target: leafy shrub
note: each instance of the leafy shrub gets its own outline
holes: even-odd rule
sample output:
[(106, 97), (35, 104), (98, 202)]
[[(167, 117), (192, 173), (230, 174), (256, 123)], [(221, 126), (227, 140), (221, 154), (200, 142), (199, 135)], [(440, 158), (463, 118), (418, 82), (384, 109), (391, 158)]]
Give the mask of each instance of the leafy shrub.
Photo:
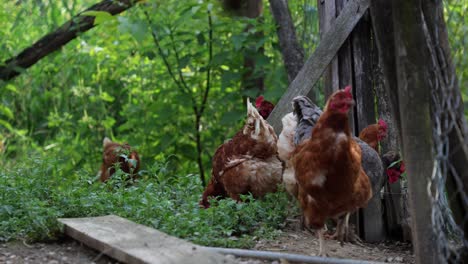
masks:
[(0, 240), (20, 239), (39, 240), (54, 238), (59, 232), (60, 226), (56, 219), (62, 217), (85, 217), (114, 214), (157, 229), (172, 235), (204, 245), (218, 246), (245, 247), (251, 246), (256, 237), (271, 237), (275, 235), (275, 230), (281, 227), (284, 222), (288, 206), (288, 199), (284, 192), (271, 194), (261, 200), (255, 200), (250, 196), (243, 196), (249, 202), (237, 203), (230, 199), (213, 202), (213, 206), (208, 209), (200, 209), (198, 205), (202, 190), (199, 179), (196, 175), (177, 176), (170, 167), (170, 162), (164, 160), (155, 163), (143, 172), (139, 180), (131, 186), (126, 186), (124, 173), (120, 170), (105, 184), (98, 182), (94, 173), (83, 170), (73, 171), (66, 169), (67, 159), (60, 160), (46, 156), (37, 155), (18, 163), (12, 167), (0, 169)]

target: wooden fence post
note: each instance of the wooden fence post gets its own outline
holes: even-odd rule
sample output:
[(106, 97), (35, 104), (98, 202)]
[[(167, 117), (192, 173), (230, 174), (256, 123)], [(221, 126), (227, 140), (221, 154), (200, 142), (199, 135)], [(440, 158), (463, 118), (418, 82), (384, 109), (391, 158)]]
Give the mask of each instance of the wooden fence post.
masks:
[[(357, 105), (356, 110), (356, 134), (367, 126), (376, 122), (374, 84), (372, 66), (372, 45), (370, 15), (368, 11), (356, 26), (350, 39), (352, 40), (354, 88), (355, 87)], [(366, 208), (362, 209), (360, 213), (360, 223), (362, 227), (361, 233), (365, 241), (370, 242), (378, 242), (385, 239), (385, 232), (383, 220), (383, 211), (380, 193), (375, 193)]]
[(432, 204), (429, 196), (431, 191), (428, 187), (434, 167), (434, 161), (432, 131), (432, 122), (430, 113), (431, 99), (431, 89), (435, 84), (431, 82), (430, 74), (433, 70), (431, 63), (431, 57), (424, 33), (424, 24), (422, 16), (421, 1), (394, 0), (393, 5), (393, 22), (395, 33), (396, 69), (398, 78), (398, 94), (402, 132), (403, 152), (408, 174), (409, 200), (411, 210), (413, 241), (416, 263), (427, 264), (438, 263), (435, 236), (431, 221), (432, 209)]
[[(378, 72), (374, 72), (376, 92), (377, 98), (387, 98), (387, 100), (377, 100), (378, 112), (380, 117), (384, 119), (388, 125), (388, 138), (382, 142), (382, 153), (392, 150), (398, 152), (401, 145), (401, 141), (399, 109), (397, 94), (396, 90), (398, 86), (395, 62), (394, 33), (393, 26), (392, 5), (391, 1), (383, 0), (374, 0), (371, 4), (370, 13), (371, 13), (375, 44), (379, 54), (375, 56)], [(396, 183), (392, 184), (387, 183), (384, 188), (385, 217), (387, 234), (390, 238), (398, 240), (410, 240), (409, 232), (403, 232), (402, 227), (402, 207), (400, 202), (402, 199), (402, 189), (400, 181)]]

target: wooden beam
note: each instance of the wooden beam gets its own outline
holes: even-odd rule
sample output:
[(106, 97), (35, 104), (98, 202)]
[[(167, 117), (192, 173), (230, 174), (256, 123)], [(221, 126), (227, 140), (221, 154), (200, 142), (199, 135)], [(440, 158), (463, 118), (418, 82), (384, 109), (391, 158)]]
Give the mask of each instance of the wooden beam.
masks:
[(282, 127), (281, 118), (287, 113), (291, 111), (291, 102), (294, 97), (298, 95), (305, 95), (311, 90), (342, 45), (352, 31), (354, 27), (368, 8), (370, 0), (349, 0), (339, 16), (334, 22), (330, 30), (326, 32), (315, 51), (307, 61), (304, 66), (288, 88), (288, 89), (279, 101), (269, 117), (268, 121), (274, 128), (279, 135)]
[(137, 224), (126, 219), (113, 215), (108, 216), (81, 218), (67, 218), (57, 219), (60, 223), (64, 224), (64, 233), (105, 254), (123, 263), (185, 263), (189, 264), (194, 263), (229, 263), (231, 262), (220, 254), (215, 253), (181, 239), (173, 237), (151, 228)]

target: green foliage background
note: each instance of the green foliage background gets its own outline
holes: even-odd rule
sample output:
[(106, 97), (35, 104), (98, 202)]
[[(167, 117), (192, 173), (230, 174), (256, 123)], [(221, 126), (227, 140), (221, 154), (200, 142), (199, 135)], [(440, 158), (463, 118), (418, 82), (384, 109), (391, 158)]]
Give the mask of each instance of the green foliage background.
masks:
[[(240, 128), (245, 114), (244, 96), (256, 97), (261, 91), (241, 89), (241, 81), (244, 71), (242, 54), (247, 48), (263, 46), (264, 52), (253, 53), (258, 68), (255, 74), (264, 75), (266, 89), (263, 93), (268, 100), (277, 101), (288, 86), (274, 25), (267, 1), (264, 1), (264, 16), (261, 23), (256, 20), (229, 16), (222, 11), (218, 1), (168, 1), (150, 0), (114, 17), (92, 12), (99, 25), (45, 58), (13, 80), (0, 84), (0, 240), (24, 238), (41, 239), (52, 237), (58, 232), (57, 217), (79, 217), (114, 213), (196, 242), (208, 245), (249, 246), (258, 235), (269, 236), (284, 223), (288, 207), (292, 207), (284, 193), (273, 194), (262, 201), (239, 204), (226, 200), (207, 210), (200, 210), (197, 204), (202, 192), (196, 160), (194, 103), (200, 105), (207, 85), (206, 70), (211, 69), (211, 86), (200, 128), (204, 166), (209, 175), (211, 157), (216, 148)], [(2, 2), (0, 12), (0, 63), (13, 56), (97, 1), (85, 0), (20, 0)], [(106, 186), (95, 182), (101, 159), (102, 140), (106, 135), (120, 142), (128, 142), (138, 150), (142, 158), (142, 180), (135, 186), (124, 188), (121, 172)], [(446, 10), (453, 55), (465, 101), (468, 93), (468, 59), (465, 54), (468, 19), (465, 15), (468, 5), (467, 1), (448, 1)], [(309, 56), (319, 40), (316, 1), (289, 1), (299, 39)], [(190, 92), (182, 92), (168, 72), (163, 59), (164, 56), (174, 72), (182, 75)], [(213, 60), (209, 63), (208, 11), (212, 17), (213, 43)], [(163, 56), (158, 51), (151, 32), (157, 35)]]

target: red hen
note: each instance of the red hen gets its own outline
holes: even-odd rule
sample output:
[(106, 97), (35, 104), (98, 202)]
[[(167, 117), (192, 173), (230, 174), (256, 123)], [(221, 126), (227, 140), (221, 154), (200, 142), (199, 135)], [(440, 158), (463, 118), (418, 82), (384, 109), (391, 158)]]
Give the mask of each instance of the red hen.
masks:
[[(361, 149), (356, 141), (352, 137), (348, 121), (348, 111), (354, 104), (350, 85), (343, 90), (340, 90), (331, 95), (327, 102), (324, 113), (320, 117), (313, 129), (313, 137), (300, 144), (294, 152), (292, 161), (298, 186), (298, 198), (303, 212), (304, 224), (307, 228), (319, 229), (320, 250), (319, 255), (326, 255), (326, 250), (324, 242), (324, 226), (326, 219), (335, 218), (345, 215), (345, 227), (349, 218), (349, 214), (366, 205), (372, 195), (371, 182), (361, 166)], [(342, 240), (344, 233), (342, 229), (339, 234)]]
[(212, 162), (213, 166), (211, 179), (202, 196), (200, 205), (206, 208), (210, 206), (208, 199), (211, 197), (229, 197), (240, 202), (240, 195), (251, 193), (255, 197), (261, 197), (270, 192), (275, 192), (279, 183), (281, 183), (282, 168), (282, 164), (277, 155), (277, 137), (273, 129), (259, 113), (248, 100), (247, 105), (247, 120), (242, 130), (237, 133), (233, 138), (220, 146), (215, 153)]
[(383, 140), (387, 135), (387, 132), (388, 128), (387, 124), (383, 119), (379, 119), (378, 123), (377, 124), (373, 124), (366, 127), (360, 132), (359, 137), (359, 138), (365, 142), (379, 153), (378, 146), (379, 142)]
[(117, 163), (121, 170), (131, 175), (134, 180), (136, 178), (136, 174), (139, 170), (140, 166), (140, 161), (138, 153), (134, 150), (131, 147), (128, 143), (121, 144), (113, 142), (108, 138), (106, 136), (103, 141), (103, 162), (101, 166), (100, 173), (100, 180), (103, 182), (107, 181), (115, 172), (115, 166)]

